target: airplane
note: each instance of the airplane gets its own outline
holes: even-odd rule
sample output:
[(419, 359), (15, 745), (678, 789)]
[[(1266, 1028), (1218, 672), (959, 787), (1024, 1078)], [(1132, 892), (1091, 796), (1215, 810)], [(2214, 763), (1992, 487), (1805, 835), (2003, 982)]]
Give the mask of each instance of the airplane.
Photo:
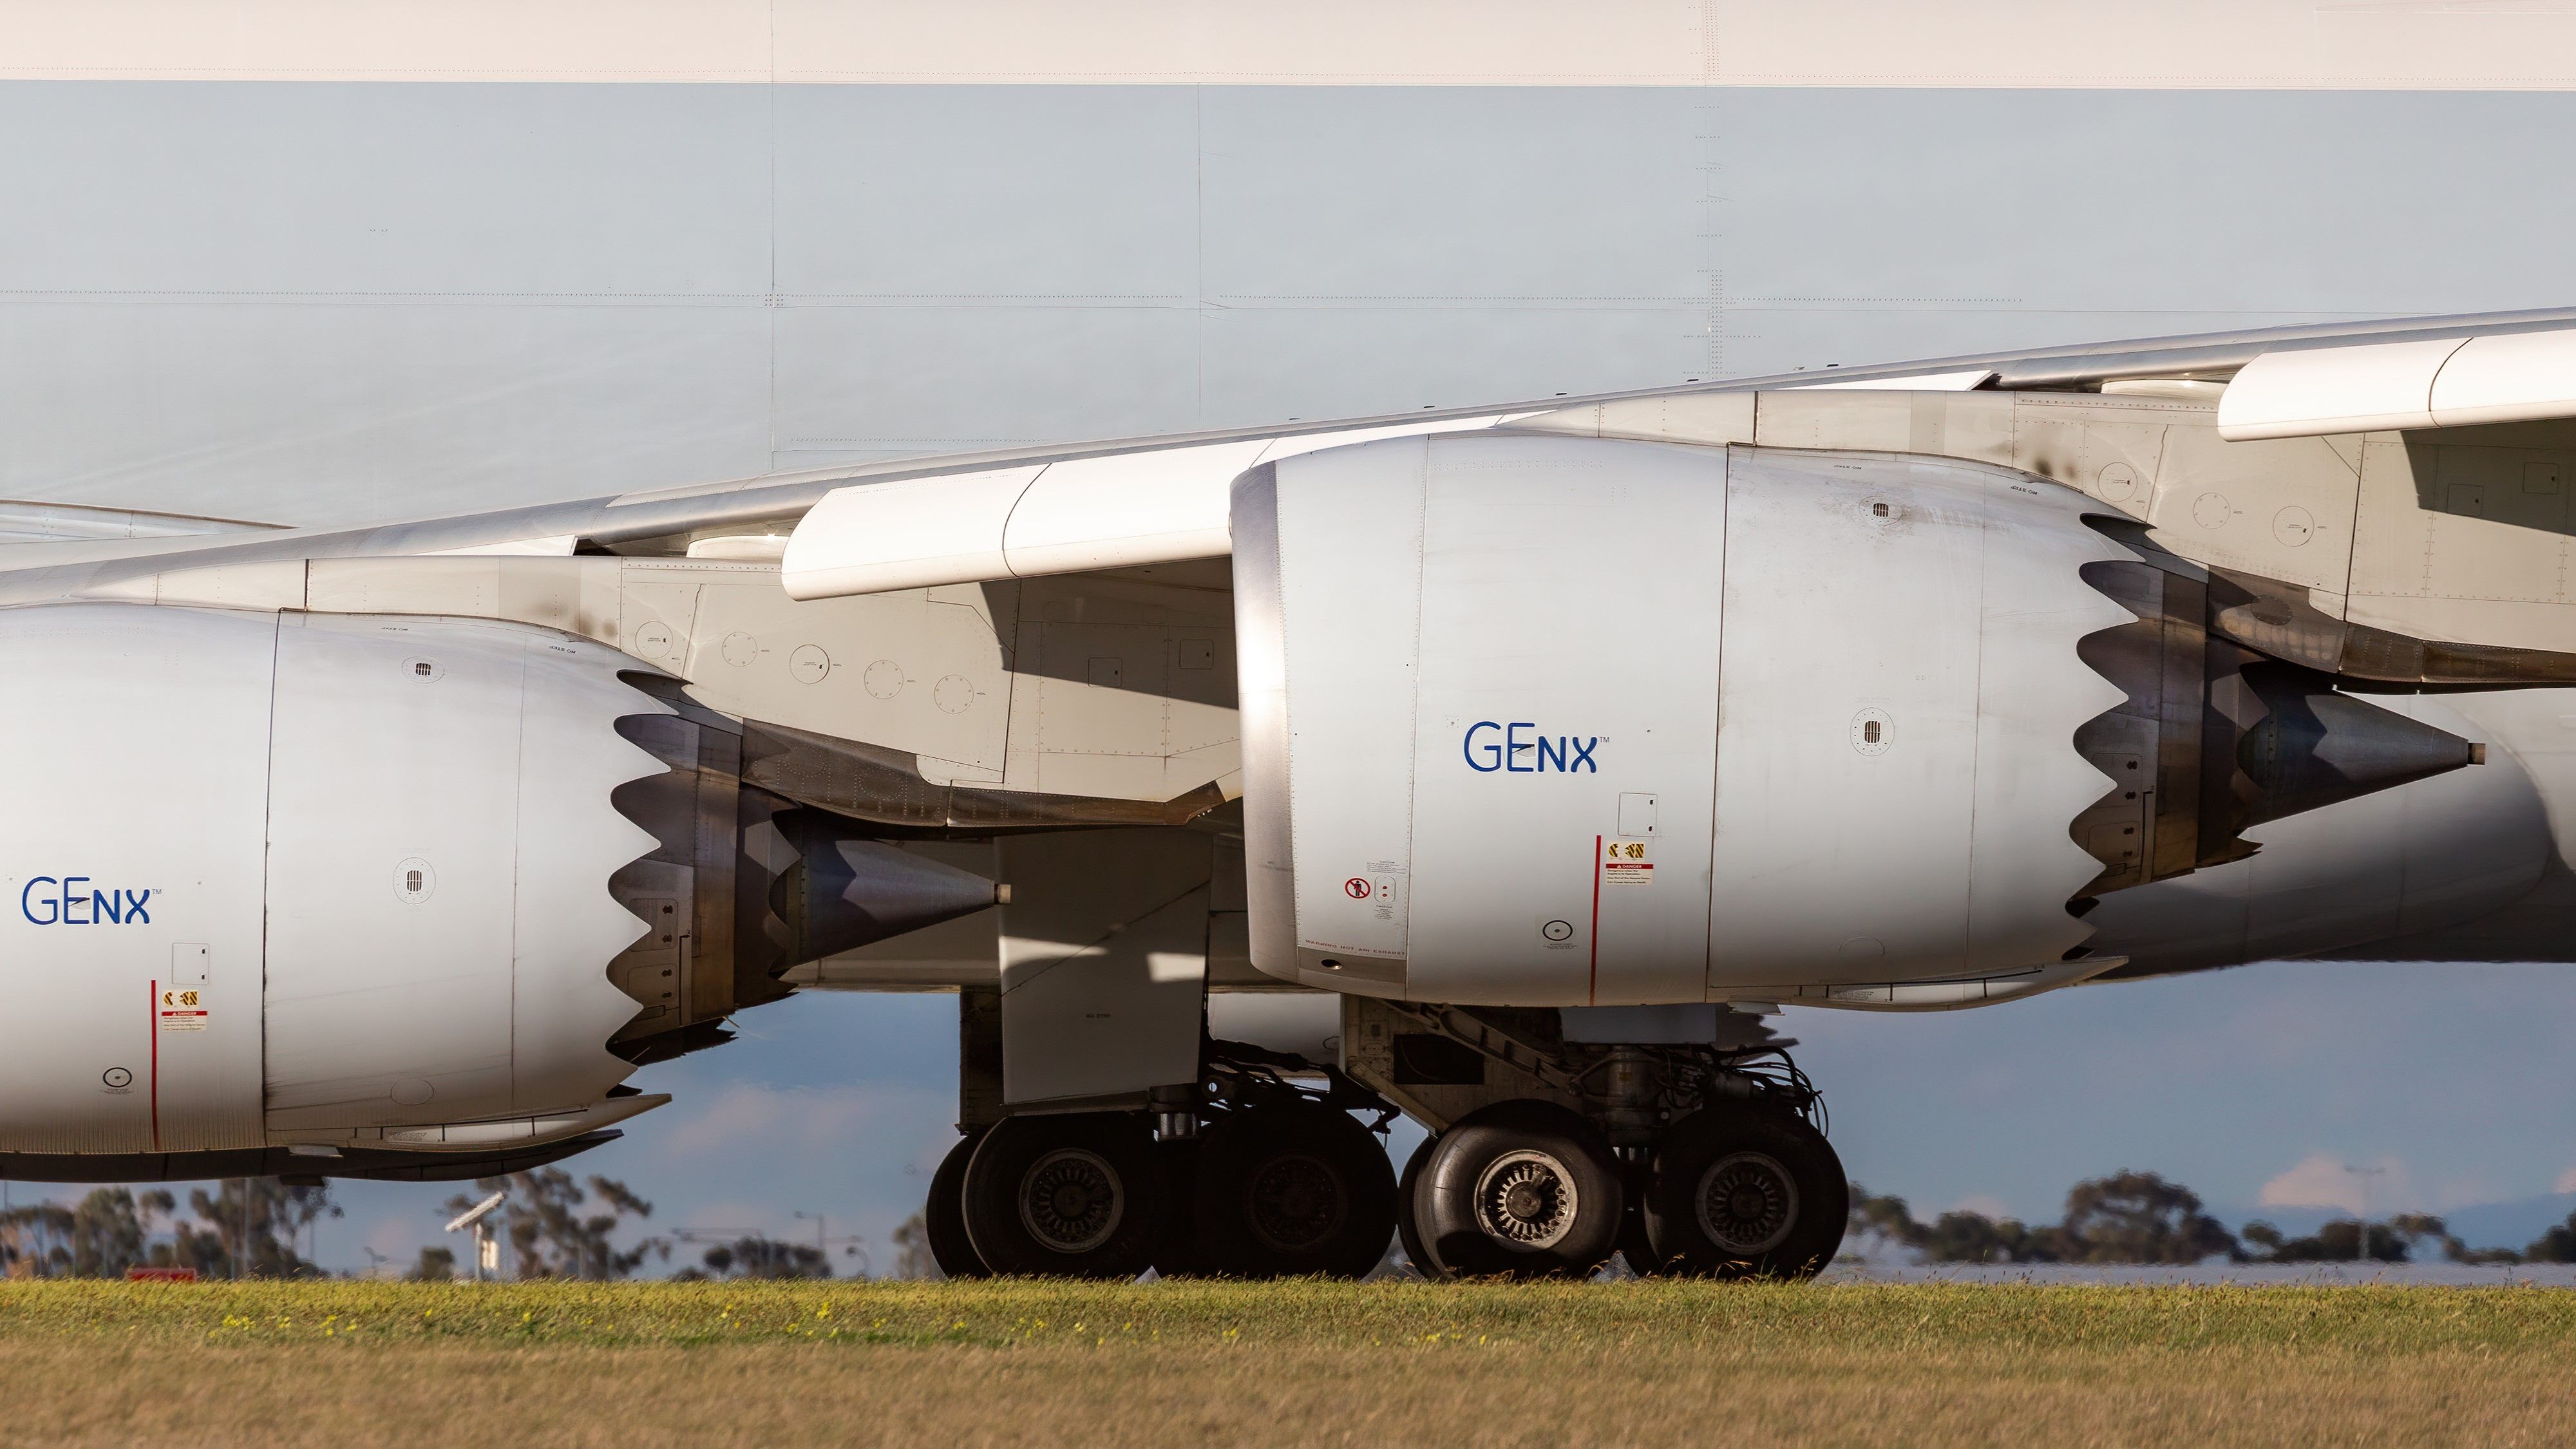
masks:
[[(0, 1177), (85, 1182), (253, 1174), (453, 1181), (588, 1150), (665, 1100), (627, 1084), (635, 1068), (722, 1043), (733, 1012), (809, 989), (953, 990), (960, 1018), (959, 1142), (932, 1182), (931, 1243), (948, 1273), (1360, 1273), (1396, 1234), (1431, 1275), (1809, 1274), (1833, 1254), (1847, 1191), (1784, 1009), (1932, 1011), (2282, 956), (2567, 961), (2565, 515), (2568, 312), (2495, 313), (2555, 288), (2569, 51), (2563, 14), (2256, 0), (2158, 15), (2037, 3), (1600, 5), (1239, 8), (547, 3), (503, 12), (258, 0), (202, 13), (110, 0), (0, 13), (14, 227), (0, 254), (0, 653), (13, 691), (0, 908)], [(1400, 1175), (1366, 1127), (1401, 1114), (1434, 1134)]]
[[(1435, 1275), (1579, 1276), (1619, 1254), (1643, 1272), (1798, 1277), (1831, 1260), (1848, 1208), (1818, 1095), (1771, 1024), (1785, 1006), (1897, 1012), (1986, 1008), (2069, 986), (2331, 951), (2431, 960), (2566, 960), (2576, 623), (2565, 575), (2576, 430), (2576, 309), (2277, 328), (1961, 357), (1315, 424), (913, 459), (367, 526), (272, 529), (79, 518), (0, 562), (0, 669), (20, 687), (6, 720), (10, 989), (30, 1030), (0, 1064), (0, 1172), (23, 1179), (483, 1175), (578, 1153), (669, 1098), (623, 1085), (636, 1066), (721, 1044), (731, 1014), (822, 981), (820, 962), (960, 994), (962, 1139), (932, 1183), (931, 1240), (949, 1273), (1361, 1275), (1395, 1232)], [(1356, 1112), (1431, 1130), (1400, 1178)], [(972, 918), (994, 923), (963, 952), (910, 939)]]

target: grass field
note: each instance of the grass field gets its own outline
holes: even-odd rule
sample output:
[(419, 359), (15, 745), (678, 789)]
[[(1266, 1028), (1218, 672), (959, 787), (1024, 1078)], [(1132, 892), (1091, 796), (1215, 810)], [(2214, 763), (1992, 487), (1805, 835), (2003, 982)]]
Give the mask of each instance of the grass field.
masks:
[(345, 1283), (182, 1286), (19, 1282), (0, 1284), (0, 1442), (58, 1444), (785, 1445), (819, 1443), (1361, 1443), (1413, 1445), (1703, 1442), (1925, 1444), (2551, 1444), (2576, 1436), (2576, 1293), (2549, 1289), (1596, 1284), (1545, 1287), (1283, 1284), (424, 1285)]

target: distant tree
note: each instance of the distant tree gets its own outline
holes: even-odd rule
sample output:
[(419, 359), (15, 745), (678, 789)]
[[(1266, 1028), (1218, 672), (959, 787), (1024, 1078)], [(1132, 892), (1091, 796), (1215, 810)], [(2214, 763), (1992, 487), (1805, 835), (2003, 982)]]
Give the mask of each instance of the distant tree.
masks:
[(449, 1247), (424, 1245), (421, 1249), (415, 1265), (404, 1274), (407, 1282), (445, 1282), (453, 1280), (455, 1273), (455, 1253)]
[(160, 1264), (155, 1264), (152, 1241), (163, 1222), (175, 1214), (176, 1200), (167, 1190), (148, 1190), (138, 1199), (129, 1189), (101, 1187), (89, 1192), (72, 1211), (69, 1235), (71, 1275), (89, 1278), (122, 1278), (135, 1267), (166, 1265), (171, 1254), (164, 1244)]
[(2441, 1217), (2425, 1214), (2401, 1214), (2367, 1225), (2356, 1219), (2329, 1220), (2310, 1236), (2289, 1238), (2267, 1221), (2248, 1222), (2243, 1232), (2244, 1241), (2260, 1251), (2251, 1256), (2261, 1261), (2288, 1262), (2372, 1261), (2385, 1263), (2414, 1262), (2417, 1252), (2428, 1244), (2439, 1247), (2444, 1258), (2461, 1263), (2490, 1263), (2520, 1261), (2520, 1254), (2498, 1249), (2470, 1250), (2450, 1232)]
[[(653, 1207), (620, 1182), (595, 1175), (588, 1179), (588, 1192), (560, 1168), (546, 1167), (534, 1171), (478, 1180), (476, 1186), (485, 1195), (505, 1188), (510, 1194), (502, 1210), (502, 1233), (510, 1245), (519, 1278), (562, 1277), (605, 1281), (629, 1277), (648, 1257), (669, 1258), (670, 1244), (663, 1238), (646, 1238), (626, 1249), (617, 1248), (613, 1238), (627, 1218), (648, 1219)], [(448, 1201), (444, 1210), (459, 1214), (474, 1205), (474, 1200), (460, 1194)], [(580, 1211), (595, 1196), (607, 1212)]]
[(58, 1277), (70, 1271), (73, 1212), (47, 1201), (13, 1208), (0, 1216), (0, 1270), (13, 1277)]
[(2542, 1236), (2527, 1246), (2522, 1256), (2525, 1261), (2540, 1263), (2576, 1263), (2576, 1211), (2571, 1211), (2566, 1221), (2548, 1228)]
[(2286, 1238), (2267, 1223), (2248, 1223), (2245, 1238), (2263, 1248), (2265, 1260), (2276, 1262), (2350, 1262), (2368, 1260), (2389, 1263), (2408, 1261), (2411, 1243), (2386, 1223), (2365, 1224), (2353, 1219), (2336, 1219), (2323, 1224), (2314, 1235)]
[[(207, 1277), (230, 1276), (238, 1259), (256, 1276), (310, 1276), (320, 1271), (293, 1251), (296, 1235), (322, 1216), (339, 1214), (323, 1188), (284, 1188), (273, 1179), (226, 1182), (216, 1196), (194, 1189), (189, 1202), (195, 1221), (179, 1217), (175, 1196), (165, 1189), (95, 1188), (70, 1209), (46, 1202), (0, 1214), (0, 1269), (22, 1276), (118, 1278), (137, 1268), (190, 1268)], [(248, 1249), (244, 1250), (245, 1202), (248, 1207)]]
[(2034, 1230), (2011, 1218), (1995, 1219), (1975, 1212), (1955, 1211), (1942, 1214), (1928, 1229), (1922, 1247), (1926, 1261), (1962, 1263), (2017, 1263), (2052, 1262), (2060, 1260), (2059, 1232), (2045, 1228)]
[(754, 1235), (709, 1247), (702, 1256), (705, 1272), (683, 1271), (681, 1278), (814, 1279), (831, 1277), (831, 1265), (825, 1252), (809, 1244), (793, 1244)]
[(193, 1267), (206, 1277), (310, 1277), (322, 1271), (295, 1251), (303, 1232), (322, 1219), (342, 1216), (342, 1209), (332, 1201), (327, 1183), (287, 1184), (276, 1178), (224, 1179), (212, 1196), (203, 1189), (192, 1189), (189, 1206), (203, 1226), (184, 1229), (173, 1243), (173, 1265)]
[(1890, 1246), (1917, 1249), (1925, 1247), (1928, 1230), (1913, 1218), (1905, 1200), (1891, 1195), (1873, 1195), (1860, 1183), (1852, 1182), (1848, 1188), (1850, 1205), (1847, 1234), (1861, 1238), (1875, 1237)]
[(2058, 1251), (2069, 1262), (2191, 1264), (2217, 1256), (2241, 1257), (2240, 1243), (2218, 1220), (2202, 1211), (2202, 1200), (2189, 1189), (2151, 1172), (2122, 1171), (2109, 1177), (2079, 1182), (2069, 1193)]
[(889, 1270), (892, 1277), (900, 1280), (939, 1281), (945, 1277), (928, 1245), (925, 1214), (916, 1212), (893, 1230), (891, 1240), (896, 1253)]

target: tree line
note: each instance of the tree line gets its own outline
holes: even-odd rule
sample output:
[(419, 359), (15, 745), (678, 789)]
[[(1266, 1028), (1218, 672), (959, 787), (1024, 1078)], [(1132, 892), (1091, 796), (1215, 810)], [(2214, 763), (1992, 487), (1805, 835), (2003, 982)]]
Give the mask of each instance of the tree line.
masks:
[(184, 1215), (174, 1193), (165, 1189), (95, 1188), (70, 1208), (46, 1201), (0, 1211), (0, 1275), (46, 1277), (123, 1277), (135, 1269), (187, 1269), (209, 1278), (319, 1276), (321, 1271), (297, 1249), (319, 1220), (341, 1215), (325, 1187), (289, 1185), (272, 1178), (226, 1180), (213, 1192), (193, 1188)]
[[(1959, 1210), (1919, 1222), (1904, 1199), (1851, 1184), (1851, 1246), (1878, 1243), (1906, 1250), (1933, 1264), (2147, 1264), (2449, 1261), (2468, 1264), (2576, 1263), (2576, 1211), (2522, 1249), (2470, 1249), (2435, 1215), (2407, 1213), (2372, 1221), (2343, 1217), (2297, 1237), (2259, 1220), (2231, 1233), (2188, 1187), (2151, 1172), (2124, 1171), (2071, 1187), (2060, 1222), (2036, 1225)], [(189, 1192), (185, 1212), (171, 1190), (98, 1187), (70, 1207), (45, 1201), (0, 1211), (0, 1276), (122, 1278), (134, 1269), (191, 1269), (204, 1278), (327, 1276), (308, 1256), (309, 1235), (320, 1222), (343, 1215), (327, 1184), (293, 1185), (272, 1179), (234, 1179)], [(477, 1193), (508, 1192), (494, 1223), (513, 1278), (627, 1279), (649, 1264), (669, 1264), (684, 1245), (699, 1251), (670, 1276), (685, 1280), (828, 1278), (834, 1274), (830, 1257), (819, 1247), (748, 1232), (713, 1242), (686, 1232), (645, 1235), (620, 1246), (619, 1238), (650, 1220), (654, 1207), (617, 1180), (549, 1168), (476, 1181)], [(894, 1232), (890, 1277), (937, 1278), (919, 1213)], [(454, 1249), (425, 1246), (404, 1277), (435, 1281), (461, 1276)], [(449, 1216), (471, 1207), (476, 1198), (458, 1193), (439, 1210)]]
[[(344, 1214), (327, 1183), (296, 1185), (255, 1177), (190, 1190), (185, 1210), (168, 1188), (96, 1187), (71, 1206), (44, 1201), (0, 1211), (0, 1277), (121, 1278), (138, 1269), (192, 1269), (201, 1279), (329, 1277), (312, 1259), (309, 1236), (318, 1223)], [(493, 1220), (509, 1277), (598, 1280), (627, 1279), (648, 1265), (670, 1264), (684, 1245), (699, 1251), (672, 1276), (686, 1280), (826, 1278), (834, 1272), (830, 1257), (816, 1245), (781, 1241), (753, 1231), (712, 1242), (686, 1232), (651, 1234), (621, 1244), (620, 1239), (652, 1218), (653, 1206), (618, 1180), (595, 1175), (580, 1181), (558, 1167), (477, 1180), (474, 1195), (457, 1194), (437, 1209), (443, 1218), (455, 1216), (496, 1190), (508, 1194)], [(452, 1247), (424, 1246), (403, 1276), (416, 1281), (442, 1281), (471, 1274)], [(903, 1252), (897, 1268), (927, 1258), (925, 1250)]]
[(2220, 1258), (2235, 1263), (2411, 1262), (2426, 1254), (2459, 1264), (2576, 1263), (2576, 1212), (2522, 1249), (2469, 1249), (2436, 1215), (2407, 1213), (2368, 1223), (2356, 1217), (2330, 1220), (2312, 1234), (2292, 1237), (2266, 1221), (2252, 1221), (2235, 1233), (2206, 1211), (2198, 1194), (2152, 1172), (2124, 1171), (2071, 1187), (2060, 1222), (2038, 1226), (1968, 1211), (1944, 1212), (1928, 1224), (1915, 1219), (1903, 1198), (1871, 1194), (1857, 1181), (1851, 1185), (1850, 1235), (1862, 1243), (1871, 1239), (1914, 1251), (1927, 1263), (2190, 1265)]

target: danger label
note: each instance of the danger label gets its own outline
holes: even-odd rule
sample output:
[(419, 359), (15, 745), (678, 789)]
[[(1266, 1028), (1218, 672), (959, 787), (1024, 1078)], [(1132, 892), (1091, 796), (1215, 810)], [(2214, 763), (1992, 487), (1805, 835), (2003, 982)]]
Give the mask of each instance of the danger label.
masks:
[(160, 992), (157, 1009), (159, 1028), (163, 1031), (197, 1031), (205, 1029), (208, 1015), (203, 990), (198, 988), (165, 988)]
[(1606, 847), (1601, 867), (1601, 881), (1603, 885), (1647, 885), (1652, 883), (1653, 866), (1647, 842), (1639, 841), (1610, 842)]

